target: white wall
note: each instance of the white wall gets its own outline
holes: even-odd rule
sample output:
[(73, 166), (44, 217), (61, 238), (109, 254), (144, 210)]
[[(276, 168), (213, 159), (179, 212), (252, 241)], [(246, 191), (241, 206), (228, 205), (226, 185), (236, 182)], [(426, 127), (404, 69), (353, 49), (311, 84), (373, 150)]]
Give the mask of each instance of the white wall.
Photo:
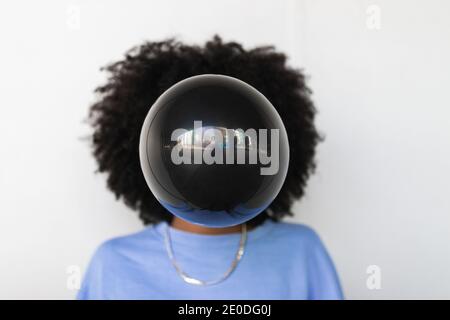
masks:
[[(316, 104), (320, 112), (317, 123), (327, 140), (319, 147), (317, 174), (311, 179), (305, 199), (295, 207), (297, 221), (312, 225), (324, 239), (336, 263), (348, 298), (450, 298), (450, 202), (448, 194), (450, 187), (450, 60), (449, 1), (365, 0), (341, 0), (163, 1), (9, 1), (0, 4), (0, 37), (2, 41), (0, 65), (0, 215), (0, 298), (72, 298), (76, 293), (67, 289), (67, 266), (74, 265), (85, 267), (94, 248), (103, 240), (142, 228), (135, 214), (115, 199), (105, 188), (105, 177), (94, 173), (96, 166), (84, 137), (90, 132), (83, 120), (94, 97), (92, 91), (104, 78), (98, 67), (120, 58), (126, 49), (145, 40), (159, 40), (169, 36), (178, 36), (186, 42), (202, 42), (217, 32), (227, 40), (237, 40), (248, 45), (273, 44), (290, 55), (292, 66), (303, 67), (310, 76)], [(382, 270), (382, 289), (368, 291), (366, 267), (377, 264)], [(381, 10), (380, 30), (372, 29), (365, 24), (374, 15), (365, 11), (371, 4)]]

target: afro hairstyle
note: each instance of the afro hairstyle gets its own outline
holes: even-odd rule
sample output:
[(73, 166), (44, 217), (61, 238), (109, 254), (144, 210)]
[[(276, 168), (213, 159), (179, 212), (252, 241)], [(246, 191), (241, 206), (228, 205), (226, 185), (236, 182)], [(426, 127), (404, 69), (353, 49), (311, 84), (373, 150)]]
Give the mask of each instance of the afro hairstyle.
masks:
[(98, 171), (107, 174), (107, 187), (129, 207), (138, 212), (143, 224), (150, 224), (162, 221), (170, 222), (173, 216), (161, 206), (148, 187), (141, 170), (139, 156), (139, 138), (144, 119), (152, 105), (163, 92), (176, 83), (188, 77), (203, 74), (222, 74), (237, 78), (251, 85), (261, 92), (274, 106), (283, 120), (289, 138), (290, 154), (288, 173), (281, 190), (275, 199), (265, 211), (248, 222), (249, 226), (255, 226), (267, 219), (278, 221), (286, 215), (292, 215), (291, 210), (293, 202), (303, 196), (308, 178), (315, 168), (315, 147), (322, 139), (314, 124), (316, 110), (311, 99), (311, 90), (307, 87), (305, 77), (302, 71), (288, 67), (286, 63), (287, 56), (271, 46), (265, 46), (247, 49), (237, 42), (225, 42), (217, 35), (202, 46), (188, 45), (174, 39), (157, 42), (146, 42), (133, 48), (127, 52), (122, 60), (113, 63), (101, 69), (108, 74), (106, 82), (95, 90), (97, 97), (89, 112), (89, 122), (93, 129), (91, 140), (93, 154), (98, 164)]

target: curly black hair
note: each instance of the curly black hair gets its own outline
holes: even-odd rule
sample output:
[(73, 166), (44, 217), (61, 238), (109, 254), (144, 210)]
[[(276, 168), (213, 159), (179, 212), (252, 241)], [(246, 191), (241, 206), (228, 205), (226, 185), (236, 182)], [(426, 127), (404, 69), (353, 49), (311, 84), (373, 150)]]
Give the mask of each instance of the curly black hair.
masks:
[(272, 46), (257, 47), (247, 51), (241, 44), (234, 42), (223, 42), (220, 37), (216, 36), (203, 46), (187, 45), (173, 39), (157, 42), (146, 42), (129, 50), (123, 60), (113, 63), (101, 69), (108, 73), (107, 83), (95, 89), (99, 99), (90, 107), (89, 119), (94, 131), (92, 137), (93, 154), (98, 162), (98, 171), (107, 173), (107, 185), (112, 192), (128, 206), (137, 211), (144, 224), (155, 223), (163, 220), (170, 221), (173, 216), (161, 206), (147, 186), (140, 167), (139, 156), (139, 138), (142, 125), (146, 115), (152, 105), (163, 92), (174, 84), (186, 78), (201, 74), (222, 74), (237, 78), (253, 86), (268, 98), (275, 107), (283, 120), (289, 138), (290, 152), (289, 168), (283, 187), (268, 209), (250, 221), (249, 224), (255, 226), (267, 219), (278, 220), (287, 215), (292, 215), (290, 210), (293, 202), (303, 196), (308, 177), (315, 169), (315, 149), (321, 138), (314, 125), (316, 110), (310, 97), (312, 92), (307, 86), (303, 72), (286, 66), (287, 55), (276, 51)]

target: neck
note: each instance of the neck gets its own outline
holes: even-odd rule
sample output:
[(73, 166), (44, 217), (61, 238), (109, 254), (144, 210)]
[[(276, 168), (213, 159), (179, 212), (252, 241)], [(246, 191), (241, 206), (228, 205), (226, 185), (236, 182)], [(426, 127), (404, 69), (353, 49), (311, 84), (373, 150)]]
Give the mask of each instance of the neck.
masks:
[(171, 226), (176, 229), (189, 232), (198, 234), (213, 235), (219, 235), (224, 234), (237, 233), (241, 232), (241, 225), (231, 226), (232, 227), (216, 228), (212, 228), (201, 226), (194, 224), (188, 222), (177, 217), (174, 217), (171, 222)]

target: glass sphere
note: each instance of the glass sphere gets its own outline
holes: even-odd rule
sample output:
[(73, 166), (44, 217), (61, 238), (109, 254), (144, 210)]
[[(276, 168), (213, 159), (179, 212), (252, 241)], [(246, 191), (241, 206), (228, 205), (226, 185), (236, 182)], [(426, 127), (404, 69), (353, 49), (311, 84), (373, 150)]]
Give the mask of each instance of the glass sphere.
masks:
[(289, 150), (287, 134), (281, 118), (271, 103), (257, 90), (243, 81), (228, 76), (207, 74), (188, 78), (172, 86), (160, 96), (151, 108), (145, 119), (140, 136), (140, 160), (145, 179), (150, 189), (161, 205), (173, 214), (189, 222), (210, 227), (224, 227), (240, 224), (254, 217), (266, 209), (278, 194), (284, 182), (288, 168)]

